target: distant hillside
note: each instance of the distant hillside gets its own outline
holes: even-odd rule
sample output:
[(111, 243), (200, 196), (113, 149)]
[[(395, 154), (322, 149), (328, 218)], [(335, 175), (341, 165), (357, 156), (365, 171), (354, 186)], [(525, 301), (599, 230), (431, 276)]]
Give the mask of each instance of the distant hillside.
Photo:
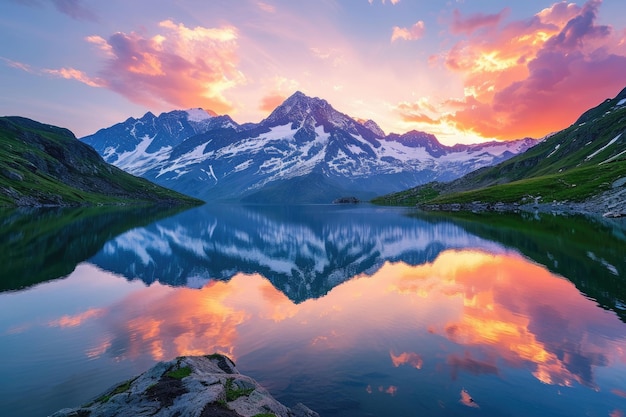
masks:
[(0, 206), (71, 206), (105, 204), (159, 203), (164, 204), (195, 204), (199, 201), (156, 185), (144, 179), (135, 177), (105, 162), (92, 148), (77, 140), (69, 130), (41, 123), (21, 117), (0, 117), (0, 141), (3, 145), (0, 149)]
[(608, 99), (598, 106), (585, 112), (573, 125), (549, 137), (525, 152), (495, 166), (480, 169), (448, 183), (433, 182), (401, 192), (387, 195), (374, 199), (376, 204), (401, 205), (425, 204), (430, 205), (479, 202), (492, 204), (497, 202), (522, 204), (530, 202), (545, 203), (559, 202), (578, 203), (602, 195), (612, 197), (603, 199), (603, 211), (611, 209), (611, 205), (620, 206), (626, 199), (626, 93), (625, 88), (614, 99)]

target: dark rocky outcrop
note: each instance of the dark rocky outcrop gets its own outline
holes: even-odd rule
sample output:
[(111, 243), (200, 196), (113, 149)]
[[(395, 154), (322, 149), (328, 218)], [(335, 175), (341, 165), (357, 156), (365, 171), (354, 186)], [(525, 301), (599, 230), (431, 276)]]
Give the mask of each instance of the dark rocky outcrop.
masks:
[(320, 417), (317, 413), (300, 404), (292, 408), (288, 408), (274, 399), (269, 392), (252, 379), (239, 373), (232, 361), (224, 356), (216, 354), (205, 356), (194, 356), (180, 357), (172, 361), (159, 363), (149, 370), (137, 377), (123, 383), (108, 391), (91, 403), (79, 408), (64, 409), (54, 413), (51, 417), (123, 417), (148, 416), (207, 417), (211, 416), (232, 417), (272, 416), (281, 417)]
[(333, 203), (334, 204), (357, 204), (361, 202), (359, 199), (353, 196), (349, 197), (342, 197), (334, 200)]

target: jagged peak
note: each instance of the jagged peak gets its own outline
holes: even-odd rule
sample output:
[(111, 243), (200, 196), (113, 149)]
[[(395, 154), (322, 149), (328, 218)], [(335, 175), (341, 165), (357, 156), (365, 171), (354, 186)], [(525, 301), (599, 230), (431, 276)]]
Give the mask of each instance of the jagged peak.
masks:
[(349, 121), (355, 122), (352, 119), (336, 110), (325, 100), (315, 97), (308, 96), (300, 91), (296, 91), (281, 104), (265, 119), (260, 123), (267, 123), (272, 124), (276, 123), (297, 122), (303, 122), (306, 120), (315, 120), (317, 124), (327, 122), (345, 124)]
[(186, 110), (187, 116), (187, 120), (195, 122), (200, 122), (217, 116), (217, 113), (210, 110), (205, 110), (202, 108), (192, 108)]
[(378, 137), (383, 139), (386, 135), (382, 128), (374, 121), (370, 119), (368, 119), (368, 120), (360, 122), (362, 125), (372, 132)]

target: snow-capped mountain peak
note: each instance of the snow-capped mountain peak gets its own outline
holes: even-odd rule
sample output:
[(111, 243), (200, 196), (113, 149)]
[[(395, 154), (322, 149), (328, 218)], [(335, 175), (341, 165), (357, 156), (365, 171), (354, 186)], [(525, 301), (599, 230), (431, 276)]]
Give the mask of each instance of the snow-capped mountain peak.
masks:
[(191, 122), (201, 122), (212, 118), (218, 115), (210, 110), (205, 110), (201, 108), (194, 108), (186, 110), (187, 114), (187, 120)]
[(143, 176), (159, 184), (205, 200), (230, 199), (260, 202), (329, 202), (346, 195), (353, 195), (363, 199), (416, 186), (433, 180), (448, 181), (479, 168), (500, 162), (527, 148), (527, 143), (493, 143), (473, 146), (461, 145), (450, 147), (440, 144), (434, 135), (418, 131), (386, 135), (375, 122), (357, 120), (336, 110), (325, 100), (297, 92), (288, 98), (260, 123), (239, 125), (226, 115), (217, 116), (200, 109), (164, 113), (156, 117), (150, 113), (139, 119), (131, 119), (83, 138), (111, 163), (134, 174)]
[(332, 126), (343, 129), (356, 131), (357, 122), (348, 116), (335, 110), (327, 101), (316, 97), (310, 97), (299, 91), (297, 91), (276, 108), (261, 124), (268, 126), (274, 126), (285, 125), (290, 123), (295, 126), (314, 128), (321, 125), (328, 127)]

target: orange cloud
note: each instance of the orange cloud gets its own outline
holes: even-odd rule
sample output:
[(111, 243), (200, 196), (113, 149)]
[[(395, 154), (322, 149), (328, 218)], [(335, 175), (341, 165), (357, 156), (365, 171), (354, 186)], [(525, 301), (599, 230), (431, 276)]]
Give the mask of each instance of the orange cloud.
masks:
[[(164, 20), (158, 25), (164, 32), (149, 38), (134, 32), (128, 34), (119, 32), (106, 39), (99, 36), (90, 36), (85, 39), (95, 45), (104, 53), (107, 60), (105, 68), (100, 71), (97, 84), (110, 89), (137, 103), (154, 107), (172, 106), (180, 108), (199, 107), (210, 109), (218, 113), (227, 113), (233, 109), (232, 104), (222, 95), (226, 90), (245, 82), (245, 78), (238, 68), (237, 44), (238, 30), (231, 26), (216, 28), (195, 27), (189, 28), (182, 24), (177, 24), (170, 20)], [(91, 79), (78, 74), (67, 74), (72, 78), (88, 83)]]
[[(467, 38), (455, 44), (445, 55), (445, 67), (462, 75), (465, 91), (462, 108), (451, 109), (444, 119), (461, 131), (471, 131), (486, 137), (513, 139), (528, 136), (540, 137), (569, 125), (592, 104), (613, 96), (626, 84), (626, 47), (611, 27), (595, 24), (601, 1), (591, 0), (581, 7), (561, 2), (541, 11), (527, 21), (514, 21), (499, 27), (505, 11), (495, 15), (479, 15), (463, 18), (456, 12), (450, 31), (469, 34)], [(489, 28), (485, 32), (479, 28)]]
[(418, 21), (413, 25), (409, 28), (403, 28), (396, 26), (394, 26), (392, 31), (391, 42), (398, 40), (406, 40), (408, 41), (413, 40), (417, 40), (423, 37), (425, 30), (425, 25), (423, 21)]
[(287, 97), (279, 93), (274, 93), (267, 96), (263, 97), (259, 106), (259, 109), (263, 111), (268, 113), (272, 111), (284, 101)]

